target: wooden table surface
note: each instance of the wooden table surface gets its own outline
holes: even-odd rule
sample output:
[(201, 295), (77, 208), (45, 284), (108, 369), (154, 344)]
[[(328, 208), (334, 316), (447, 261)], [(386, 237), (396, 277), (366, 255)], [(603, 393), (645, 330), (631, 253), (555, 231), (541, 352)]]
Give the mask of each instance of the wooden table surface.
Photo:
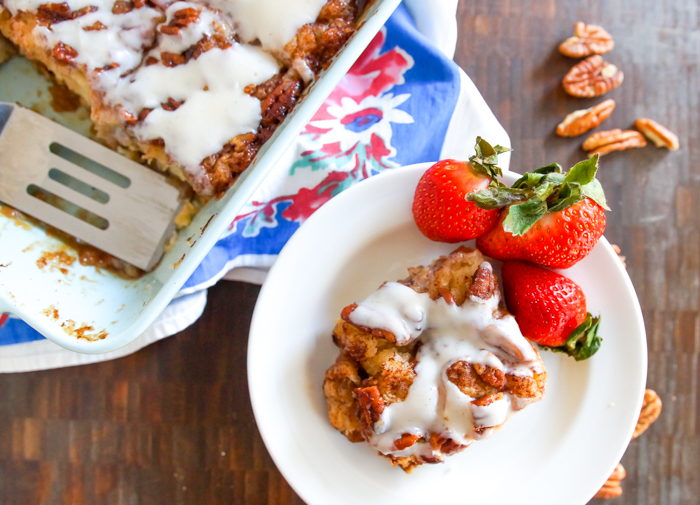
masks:
[[(700, 344), (700, 203), (700, 3), (689, 0), (556, 1), (552, 0), (460, 0), (458, 16), (460, 31), (456, 61), (467, 71), (511, 137), (515, 154), (511, 169), (521, 171), (556, 161), (568, 167), (583, 157), (579, 139), (563, 140), (552, 133), (565, 114), (600, 101), (570, 98), (563, 91), (559, 81), (574, 62), (557, 53), (557, 44), (572, 33), (574, 21), (600, 23), (614, 35), (616, 48), (607, 58), (625, 71), (624, 84), (609, 94), (618, 105), (605, 127), (629, 128), (637, 117), (653, 117), (680, 135), (681, 149), (675, 153), (650, 147), (605, 156), (600, 174), (611, 206), (606, 237), (621, 247), (644, 311), (649, 349), (648, 387), (655, 389), (665, 402), (661, 417), (648, 432), (631, 444), (623, 460), (628, 474), (616, 504), (660, 505), (697, 504), (700, 496), (700, 394), (698, 368)], [(258, 434), (248, 397), (245, 355), (249, 324), (259, 287), (226, 281), (211, 289), (206, 313), (192, 328), (125, 358), (101, 364), (60, 370), (0, 376), (0, 502), (4, 504), (279, 504), (302, 503), (276, 469)], [(581, 434), (582, 443), (595, 434)]]

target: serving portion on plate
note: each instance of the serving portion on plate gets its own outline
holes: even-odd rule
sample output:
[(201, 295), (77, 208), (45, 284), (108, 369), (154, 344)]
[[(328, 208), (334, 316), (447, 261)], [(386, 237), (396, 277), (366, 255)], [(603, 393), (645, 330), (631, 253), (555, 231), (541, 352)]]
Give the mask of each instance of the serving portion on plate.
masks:
[[(629, 278), (612, 249), (603, 237), (584, 259), (562, 272), (585, 292), (588, 312), (603, 315), (597, 332), (605, 342), (582, 352), (588, 338), (575, 342), (570, 355), (539, 350), (547, 378), (544, 398), (513, 415), (494, 437), (474, 444), (440, 464), (418, 466), (408, 475), (377, 457), (377, 450), (395, 457), (399, 447), (381, 448), (383, 423), (394, 429), (393, 443), (430, 446), (430, 433), (445, 432), (439, 419), (446, 409), (429, 410), (432, 421), (424, 433), (402, 429), (405, 417), (382, 414), (400, 403), (401, 387), (396, 388), (397, 399), (382, 412), (376, 410), (394, 385), (380, 370), (401, 368), (420, 376), (420, 364), (406, 368), (400, 361), (411, 363), (413, 350), (392, 344), (384, 331), (394, 323), (366, 324), (368, 319), (352, 321), (352, 302), (373, 306), (372, 294), (383, 282), (414, 277), (417, 265), (427, 265), (440, 256), (448, 257), (458, 246), (427, 239), (416, 226), (411, 209), (417, 184), (429, 164), (403, 168), (374, 177), (334, 198), (310, 218), (285, 247), (269, 275), (259, 297), (251, 328), (248, 359), (250, 392), (258, 426), (273, 459), (289, 483), (307, 503), (421, 503), (454, 500), (487, 501), (495, 503), (584, 504), (600, 488), (622, 456), (638, 418), (646, 375), (646, 344), (641, 312)], [(331, 425), (326, 395), (322, 386), (325, 373), (337, 360), (339, 347), (359, 356), (363, 344), (378, 344), (386, 360), (373, 369), (369, 360), (356, 379), (359, 384), (346, 389), (338, 398), (355, 401), (357, 425), (347, 424), (345, 434), (357, 440), (379, 441), (352, 444)], [(339, 315), (374, 338), (357, 338), (353, 349), (346, 328), (331, 337)], [(501, 262), (487, 258), (496, 277), (501, 279)], [(512, 184), (518, 177), (506, 172), (501, 180)], [(352, 420), (352, 408), (345, 408), (340, 419)], [(472, 369), (483, 372), (481, 360), (473, 360)], [(466, 275), (466, 288), (472, 283), (476, 271)], [(458, 397), (469, 411), (472, 401)], [(474, 248), (474, 241), (465, 241), (462, 246)], [(394, 315), (402, 312), (390, 303)], [(425, 348), (435, 339), (421, 342)]]

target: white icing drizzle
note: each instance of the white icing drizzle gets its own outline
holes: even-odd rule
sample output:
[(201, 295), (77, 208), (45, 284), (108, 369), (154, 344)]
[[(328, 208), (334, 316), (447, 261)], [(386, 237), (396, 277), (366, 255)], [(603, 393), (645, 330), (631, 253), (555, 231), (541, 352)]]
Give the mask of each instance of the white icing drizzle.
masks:
[(475, 427), (489, 428), (502, 424), (515, 410), (512, 397), (504, 392), (503, 398), (487, 406), (476, 406), (471, 403), (474, 399), (464, 394), (447, 378), (446, 371), (454, 362), (463, 361), (491, 367), (510, 374), (531, 376), (542, 371), (542, 366), (535, 351), (523, 336), (513, 316), (494, 317), (500, 298), (496, 293), (490, 299), (477, 302), (467, 299), (462, 306), (447, 303), (443, 298), (432, 301), (427, 293), (418, 293), (409, 287), (395, 282), (387, 282), (360, 303), (349, 316), (349, 321), (356, 325), (387, 330), (395, 334), (398, 345), (406, 345), (418, 338), (423, 342), (416, 355), (415, 378), (404, 401), (394, 403), (386, 407), (368, 442), (384, 454), (399, 456), (417, 455), (429, 458), (440, 457), (428, 443), (417, 443), (401, 451), (395, 449), (394, 442), (406, 433), (428, 438), (431, 433), (437, 433), (462, 445), (469, 445), (477, 437)]
[(328, 0), (207, 0), (206, 4), (219, 9), (230, 17), (237, 32), (244, 42), (260, 41), (264, 49), (276, 52), (281, 52), (287, 42), (291, 40), (300, 28), (305, 24), (314, 22)]
[[(129, 103), (151, 108), (156, 107), (134, 130), (139, 137), (146, 139), (163, 138), (166, 152), (187, 170), (194, 174), (200, 171), (199, 164), (204, 158), (219, 151), (230, 139), (240, 134), (256, 131), (261, 119), (260, 102), (243, 91), (247, 84), (260, 84), (278, 72), (277, 63), (272, 57), (253, 47), (235, 44), (230, 48), (223, 50), (216, 48), (209, 51), (183, 65), (171, 68), (158, 65), (143, 67), (133, 76), (133, 81), (125, 92), (130, 98)], [(157, 106), (170, 97), (184, 102), (177, 110), (169, 112)]]

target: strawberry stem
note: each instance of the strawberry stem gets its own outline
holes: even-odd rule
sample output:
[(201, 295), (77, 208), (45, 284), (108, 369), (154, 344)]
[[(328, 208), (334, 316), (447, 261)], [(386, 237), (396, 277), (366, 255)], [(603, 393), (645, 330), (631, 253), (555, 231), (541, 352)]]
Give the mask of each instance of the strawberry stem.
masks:
[(476, 173), (485, 174), (491, 178), (491, 185), (506, 187), (497, 181), (497, 177), (502, 175), (502, 169), (497, 166), (498, 160), (498, 155), (507, 152), (511, 151), (511, 149), (499, 145), (493, 146), (479, 136), (476, 139), (475, 152), (477, 153), (468, 158), (472, 168)]

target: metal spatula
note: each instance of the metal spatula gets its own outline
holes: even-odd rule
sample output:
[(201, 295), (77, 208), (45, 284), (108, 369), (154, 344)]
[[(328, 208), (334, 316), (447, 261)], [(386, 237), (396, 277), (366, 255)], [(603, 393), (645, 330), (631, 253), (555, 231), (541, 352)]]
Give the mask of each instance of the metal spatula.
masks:
[(182, 205), (178, 200), (179, 191), (167, 183), (165, 177), (120, 155), (115, 152), (40, 115), (17, 105), (0, 102), (0, 201), (144, 270), (153, 268), (162, 255), (164, 242), (173, 230), (173, 220)]

